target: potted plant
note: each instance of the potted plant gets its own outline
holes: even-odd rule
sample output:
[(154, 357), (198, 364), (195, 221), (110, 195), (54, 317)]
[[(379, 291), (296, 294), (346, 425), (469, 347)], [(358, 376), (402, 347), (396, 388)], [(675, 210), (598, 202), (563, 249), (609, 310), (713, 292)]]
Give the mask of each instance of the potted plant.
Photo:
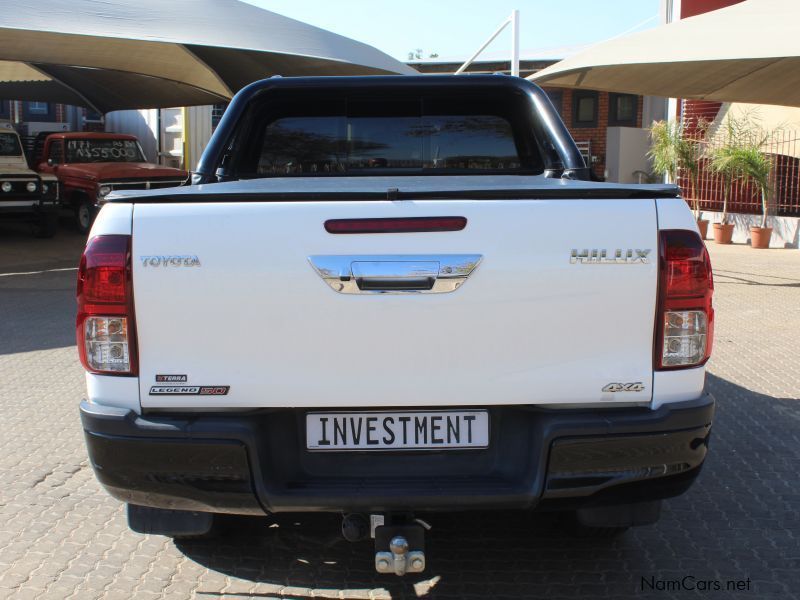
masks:
[(725, 131), (719, 142), (711, 146), (707, 152), (711, 170), (722, 178), (723, 188), (723, 208), (720, 222), (713, 225), (714, 239), (717, 244), (731, 244), (734, 227), (734, 223), (728, 223), (728, 203), (734, 182), (742, 177), (742, 150), (748, 125), (747, 120), (730, 117), (725, 122)]
[(723, 185), (723, 207), (721, 221), (713, 224), (714, 241), (719, 244), (731, 244), (734, 224), (728, 222), (727, 206), (734, 180), (738, 177), (739, 171), (735, 146), (727, 141), (721, 145), (714, 148), (709, 154), (711, 171), (721, 176)]
[(751, 247), (759, 249), (768, 248), (773, 228), (768, 227), (768, 212), (769, 180), (772, 167), (772, 159), (761, 149), (768, 136), (764, 136), (760, 138), (755, 138), (738, 149), (740, 167), (743, 179), (751, 181), (756, 187), (761, 197), (762, 213), (761, 226), (750, 226), (751, 240)]
[(769, 137), (748, 116), (739, 119), (731, 118), (726, 120), (723, 142), (710, 151), (711, 169), (722, 177), (724, 194), (723, 199), (723, 211), (721, 222), (714, 224), (714, 236), (717, 243), (730, 244), (734, 228), (734, 223), (728, 223), (727, 205), (733, 183), (736, 179), (754, 184), (761, 195), (762, 211), (761, 227), (751, 227), (751, 239), (754, 248), (768, 248), (772, 229), (767, 227), (767, 218), (769, 187), (769, 179), (772, 167), (772, 162), (769, 156), (762, 151), (762, 147)]
[[(699, 200), (697, 195), (699, 170), (699, 160), (701, 153), (701, 141), (697, 138), (687, 136), (682, 124), (676, 122), (658, 121), (653, 123), (650, 129), (651, 145), (648, 156), (652, 163), (654, 172), (662, 176), (666, 176), (670, 181), (677, 182), (679, 175), (683, 172), (688, 176), (691, 187), (691, 206), (702, 237), (705, 240), (707, 233), (708, 221), (702, 219)], [(698, 129), (704, 130), (704, 125), (698, 122)]]

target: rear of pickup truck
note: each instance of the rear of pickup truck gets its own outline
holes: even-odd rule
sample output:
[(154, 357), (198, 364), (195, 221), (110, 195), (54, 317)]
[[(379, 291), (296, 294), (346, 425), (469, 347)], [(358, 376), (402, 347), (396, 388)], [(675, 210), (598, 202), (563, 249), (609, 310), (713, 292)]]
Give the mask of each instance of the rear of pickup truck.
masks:
[[(145, 510), (174, 510), (168, 515), (323, 511), (382, 516), (457, 509), (577, 510), (582, 524), (620, 527), (653, 522), (661, 499), (685, 492), (699, 472), (707, 450), (714, 401), (702, 389), (713, 337), (712, 278), (708, 256), (687, 206), (670, 186), (624, 186), (575, 180), (583, 166), (559, 146), (569, 143), (536, 87), (506, 78), (479, 78), (461, 85), (473, 94), (530, 93), (535, 101), (538, 159), (527, 162), (518, 131), (511, 131), (516, 157), (500, 154), (498, 140), (483, 143), (487, 156), (436, 160), (475, 141), (459, 135), (487, 110), (470, 101), (443, 117), (439, 96), (429, 102), (435, 123), (388, 102), (392, 125), (407, 118), (416, 131), (397, 143), (397, 131), (386, 133), (386, 113), (344, 115), (349, 156), (282, 159), (278, 171), (257, 177), (218, 175), (224, 181), (116, 198), (102, 210), (90, 235), (79, 273), (78, 344), (87, 373), (88, 399), (80, 406), (88, 447), (98, 478), (114, 496), (138, 508), (131, 525), (143, 531), (175, 532)], [(257, 169), (276, 168), (268, 136), (270, 123), (284, 117), (285, 105), (273, 100), (266, 126), (247, 121), (247, 131), (266, 129)], [(323, 143), (304, 126), (288, 123), (280, 133), (282, 145)], [(231, 139), (213, 140), (208, 152), (249, 147), (234, 127)], [(499, 124), (483, 120), (479, 139), (498, 137)], [(385, 135), (382, 147), (359, 129)], [(353, 157), (366, 146), (372, 156)], [(561, 162), (546, 158), (549, 147)]]

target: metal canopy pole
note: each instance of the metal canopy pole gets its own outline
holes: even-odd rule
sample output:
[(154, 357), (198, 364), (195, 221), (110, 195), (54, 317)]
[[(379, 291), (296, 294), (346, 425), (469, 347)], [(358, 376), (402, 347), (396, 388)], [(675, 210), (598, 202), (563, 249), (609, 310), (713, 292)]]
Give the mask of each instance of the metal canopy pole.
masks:
[(493, 42), (500, 33), (510, 24), (512, 24), (512, 42), (511, 75), (519, 76), (519, 11), (515, 9), (508, 18), (503, 21), (497, 29), (475, 53), (463, 64), (456, 70), (454, 74), (462, 74), (491, 42)]
[(514, 9), (511, 14), (510, 18), (512, 29), (512, 39), (511, 62), (511, 75), (514, 76), (519, 77), (520, 74), (519, 69), (519, 9)]

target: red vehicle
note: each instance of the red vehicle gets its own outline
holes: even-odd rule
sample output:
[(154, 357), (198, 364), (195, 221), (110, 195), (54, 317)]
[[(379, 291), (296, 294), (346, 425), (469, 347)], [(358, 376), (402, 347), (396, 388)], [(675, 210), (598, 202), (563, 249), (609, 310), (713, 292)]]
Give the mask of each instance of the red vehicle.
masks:
[(36, 161), (39, 173), (50, 173), (56, 175), (59, 181), (63, 206), (73, 211), (80, 232), (88, 232), (97, 212), (109, 193), (116, 190), (154, 189), (178, 186), (186, 181), (188, 174), (184, 171), (147, 162), (137, 138), (133, 135), (109, 133), (81, 132), (53, 133), (47, 136), (41, 154)]

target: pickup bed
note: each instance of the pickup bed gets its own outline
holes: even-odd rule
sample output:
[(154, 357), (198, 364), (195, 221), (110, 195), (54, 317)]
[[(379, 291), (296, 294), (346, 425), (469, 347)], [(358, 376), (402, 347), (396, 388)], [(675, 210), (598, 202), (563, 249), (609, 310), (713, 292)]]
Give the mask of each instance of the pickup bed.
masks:
[(77, 338), (89, 392), (80, 409), (89, 453), (98, 478), (111, 494), (129, 504), (129, 522), (138, 531), (180, 536), (209, 533), (216, 513), (341, 512), (346, 539), (375, 538), (377, 571), (401, 574), (425, 569), (424, 529), (414, 515), (444, 510), (523, 509), (562, 511), (580, 531), (607, 534), (656, 521), (662, 499), (687, 491), (700, 470), (707, 451), (714, 403), (703, 387), (713, 337), (712, 268), (691, 213), (674, 187), (593, 183), (572, 140), (541, 89), (525, 81), (503, 76), (269, 79), (247, 87), (233, 100), (188, 187), (111, 195), (94, 224), (79, 270)]

